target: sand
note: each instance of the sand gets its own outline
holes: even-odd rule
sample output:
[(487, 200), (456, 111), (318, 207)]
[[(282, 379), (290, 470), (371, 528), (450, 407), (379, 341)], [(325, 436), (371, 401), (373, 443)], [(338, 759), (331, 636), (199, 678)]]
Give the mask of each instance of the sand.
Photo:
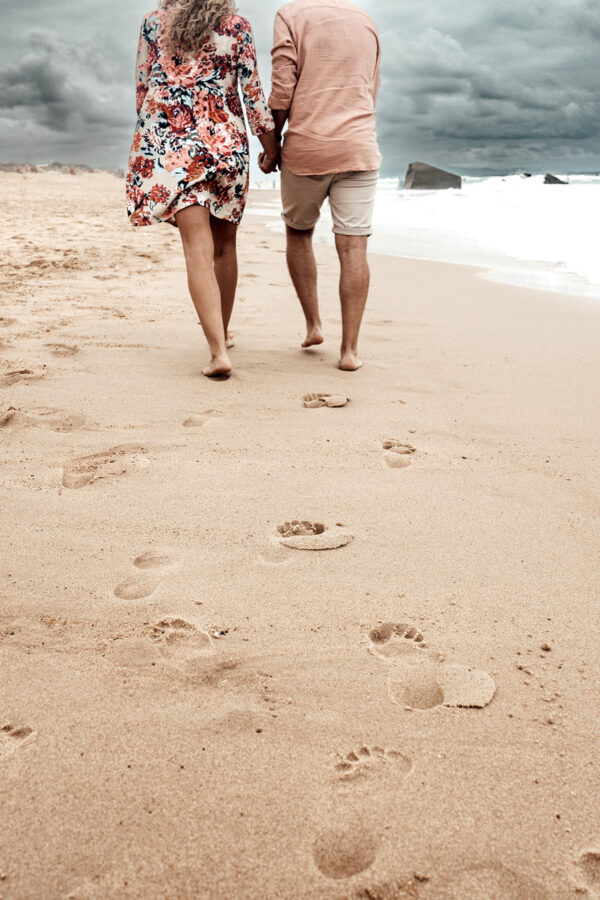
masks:
[[(215, 384), (199, 374), (208, 356), (189, 300), (178, 234), (168, 227), (131, 231), (123, 216), (123, 182), (108, 175), (2, 174), (0, 369), (2, 537), (2, 608), (0, 624), (0, 894), (5, 898), (310, 898), (398, 900), (537, 900), (600, 895), (598, 628), (600, 505), (600, 304), (490, 283), (470, 268), (372, 256), (373, 285), (360, 348), (366, 367), (354, 375), (336, 370), (340, 331), (333, 250), (317, 247), (327, 344), (302, 352), (302, 318), (285, 270), (283, 237), (267, 231), (258, 216), (247, 216), (240, 234), (241, 281), (235, 317), (234, 377)], [(304, 403), (329, 397), (349, 398), (345, 406)]]

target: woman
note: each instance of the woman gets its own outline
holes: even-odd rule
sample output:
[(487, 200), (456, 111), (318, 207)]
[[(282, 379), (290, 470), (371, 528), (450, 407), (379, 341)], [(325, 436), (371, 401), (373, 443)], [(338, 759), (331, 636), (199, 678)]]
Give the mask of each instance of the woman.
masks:
[(210, 348), (211, 362), (202, 372), (209, 377), (230, 375), (232, 367), (227, 352), (227, 332), (237, 285), (236, 231), (244, 213), (248, 187), (249, 167), (248, 141), (238, 89), (240, 84), (251, 132), (259, 137), (264, 151), (261, 163), (264, 172), (276, 169), (280, 148), (258, 75), (252, 30), (247, 20), (235, 14), (234, 0), (163, 0), (162, 7), (146, 16), (141, 27), (136, 69), (138, 117), (127, 174), (127, 208), (131, 223), (137, 227), (166, 221), (179, 228), (185, 255), (190, 293)]

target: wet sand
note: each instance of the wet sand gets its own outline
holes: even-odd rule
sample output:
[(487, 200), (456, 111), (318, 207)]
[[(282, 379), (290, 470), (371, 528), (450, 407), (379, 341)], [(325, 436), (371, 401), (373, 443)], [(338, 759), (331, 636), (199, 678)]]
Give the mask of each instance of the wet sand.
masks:
[[(234, 318), (234, 377), (216, 384), (200, 376), (208, 355), (187, 292), (178, 234), (168, 227), (132, 231), (123, 217), (123, 182), (109, 175), (0, 175), (5, 208), (1, 228), (0, 409), (2, 520), (2, 606), (0, 622), (0, 895), (5, 898), (286, 898), (405, 900), (549, 900), (600, 895), (598, 632), (600, 505), (600, 304), (490, 283), (469, 268), (373, 255), (373, 286), (360, 349), (366, 367), (356, 374), (338, 372), (339, 320), (335, 253), (318, 246), (326, 344), (302, 352), (302, 317), (285, 269), (284, 240), (248, 215), (240, 234), (240, 290)], [(344, 406), (313, 402), (322, 394), (350, 399)]]

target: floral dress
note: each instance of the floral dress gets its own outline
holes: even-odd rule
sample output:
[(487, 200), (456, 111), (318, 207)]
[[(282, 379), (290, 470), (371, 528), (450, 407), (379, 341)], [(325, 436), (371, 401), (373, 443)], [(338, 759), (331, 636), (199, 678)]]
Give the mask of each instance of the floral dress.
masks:
[(149, 13), (142, 22), (136, 68), (138, 118), (129, 162), (126, 186), (128, 215), (133, 226), (143, 226), (165, 221), (175, 225), (175, 212), (195, 204), (208, 208), (213, 215), (237, 224), (241, 221), (247, 197), (249, 173), (249, 148), (238, 84), (241, 88), (251, 132), (256, 136), (273, 130), (274, 122), (267, 106), (258, 74), (252, 29), (247, 20), (237, 15), (224, 17), (194, 59), (170, 55), (163, 42), (165, 9)]

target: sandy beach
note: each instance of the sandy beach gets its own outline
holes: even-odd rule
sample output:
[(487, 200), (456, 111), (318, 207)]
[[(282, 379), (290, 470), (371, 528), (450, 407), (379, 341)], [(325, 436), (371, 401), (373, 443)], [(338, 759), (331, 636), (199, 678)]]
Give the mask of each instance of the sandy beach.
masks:
[[(125, 219), (122, 180), (110, 175), (0, 174), (3, 197), (0, 338), (0, 406), (2, 529), (0, 648), (0, 896), (6, 900), (69, 898), (259, 900), (551, 900), (600, 895), (599, 742), (600, 514), (600, 302), (492, 284), (471, 268), (373, 255), (372, 289), (359, 349), (366, 367), (355, 375), (338, 371), (339, 319), (335, 252), (317, 246), (326, 337), (324, 347), (302, 352), (303, 320), (285, 267), (284, 240), (248, 214), (240, 231), (240, 286), (233, 320), (235, 376), (217, 384), (200, 376), (208, 353), (189, 298), (178, 233), (169, 226), (132, 230)], [(304, 397), (323, 394), (348, 397), (346, 406), (306, 408)]]

